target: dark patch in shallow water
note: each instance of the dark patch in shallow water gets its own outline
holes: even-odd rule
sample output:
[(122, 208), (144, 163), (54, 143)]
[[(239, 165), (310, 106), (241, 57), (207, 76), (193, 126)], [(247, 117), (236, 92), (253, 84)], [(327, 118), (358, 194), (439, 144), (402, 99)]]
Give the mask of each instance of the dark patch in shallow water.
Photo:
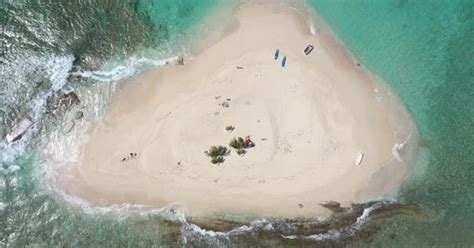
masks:
[[(184, 234), (187, 244), (193, 246), (205, 243), (211, 246), (218, 244), (239, 247), (258, 243), (264, 247), (273, 245), (288, 246), (316, 245), (325, 247), (340, 246), (356, 240), (363, 240), (370, 241), (371, 237), (383, 228), (362, 220), (362, 216), (367, 215), (370, 220), (375, 222), (395, 216), (402, 215), (426, 221), (433, 217), (433, 213), (429, 210), (414, 204), (406, 204), (374, 201), (361, 204), (354, 204), (350, 207), (344, 209), (338, 202), (330, 202), (322, 205), (331, 210), (332, 214), (330, 218), (323, 220), (315, 218), (272, 218), (264, 221), (242, 222), (217, 218), (190, 218), (187, 222), (198, 226), (205, 231), (220, 232), (220, 234), (209, 235), (208, 240), (199, 232), (193, 231), (189, 228), (185, 229)], [(369, 214), (364, 212), (373, 209)]]

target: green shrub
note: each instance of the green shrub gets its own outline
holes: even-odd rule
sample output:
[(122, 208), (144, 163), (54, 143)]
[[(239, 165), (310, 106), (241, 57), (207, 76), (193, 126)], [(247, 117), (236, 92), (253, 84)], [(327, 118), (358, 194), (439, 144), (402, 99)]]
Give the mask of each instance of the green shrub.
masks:
[(224, 162), (225, 161), (223, 157), (221, 156), (217, 157), (213, 157), (211, 160), (211, 163), (214, 164), (219, 164)]
[(228, 151), (227, 147), (221, 146), (213, 146), (205, 153), (212, 158), (216, 158), (220, 156), (224, 156), (227, 155)]
[(245, 147), (245, 143), (243, 138), (239, 137), (240, 138), (235, 138), (230, 141), (229, 146), (235, 149), (240, 150), (244, 149)]
[(228, 155), (229, 151), (230, 152), (228, 148), (224, 146), (213, 146), (207, 151), (204, 153), (210, 157), (211, 157), (211, 163), (214, 164), (219, 164), (224, 162), (226, 160), (222, 157)]
[(238, 149), (237, 152), (238, 155), (244, 155), (246, 152), (246, 150), (242, 149)]

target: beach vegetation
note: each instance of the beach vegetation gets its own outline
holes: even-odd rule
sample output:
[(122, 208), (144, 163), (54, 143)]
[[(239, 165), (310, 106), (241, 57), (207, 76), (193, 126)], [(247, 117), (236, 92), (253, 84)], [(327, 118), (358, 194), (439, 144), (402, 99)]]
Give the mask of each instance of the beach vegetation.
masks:
[(237, 154), (240, 155), (244, 155), (246, 152), (247, 151), (243, 149), (239, 149), (238, 151), (237, 149)]
[(211, 163), (214, 164), (219, 164), (224, 162), (226, 160), (221, 156), (217, 157), (213, 157), (211, 160)]
[(205, 152), (210, 158), (211, 156), (211, 163), (214, 164), (223, 163), (225, 159), (222, 157), (228, 155), (229, 153), (230, 152), (228, 148), (224, 146), (211, 146), (209, 150)]
[(244, 155), (246, 153), (245, 149), (246, 147), (244, 139), (241, 137), (237, 137), (239, 138), (234, 138), (230, 141), (229, 146), (235, 149), (236, 149), (238, 155)]
[(213, 158), (221, 156), (223, 156), (227, 155), (228, 151), (228, 148), (224, 146), (213, 146), (208, 150), (207, 155)]
[(241, 137), (237, 137), (239, 138), (234, 138), (230, 141), (229, 146), (237, 150), (240, 150), (245, 148), (245, 143), (243, 138)]
[(231, 132), (236, 128), (234, 126), (230, 125), (226, 127), (225, 130), (229, 132)]

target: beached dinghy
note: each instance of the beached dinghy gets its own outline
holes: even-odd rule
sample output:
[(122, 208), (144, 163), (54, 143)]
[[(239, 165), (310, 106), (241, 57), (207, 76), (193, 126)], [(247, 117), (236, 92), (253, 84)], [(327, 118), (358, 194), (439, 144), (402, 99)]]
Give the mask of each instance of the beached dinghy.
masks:
[(359, 151), (358, 156), (355, 163), (357, 166), (360, 165), (363, 159), (364, 155), (365, 154), (360, 152)]

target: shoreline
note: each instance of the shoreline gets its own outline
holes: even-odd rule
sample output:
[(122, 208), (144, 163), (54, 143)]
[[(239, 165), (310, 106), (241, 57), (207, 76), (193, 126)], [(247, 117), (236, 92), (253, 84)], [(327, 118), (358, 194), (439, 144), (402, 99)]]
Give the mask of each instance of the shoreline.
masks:
[[(193, 99), (199, 99), (200, 95), (192, 92), (199, 92), (200, 87), (206, 86), (206, 91), (211, 91), (213, 87), (220, 87), (214, 85), (211, 87), (203, 83), (185, 83), (190, 79), (183, 75), (189, 72), (192, 76), (191, 79), (198, 81), (206, 81), (208, 77), (217, 81), (234, 80), (235, 68), (227, 66), (230, 63), (235, 66), (237, 62), (248, 63), (248, 66), (243, 66), (244, 70), (253, 66), (258, 67), (258, 64), (253, 64), (257, 61), (261, 62), (264, 57), (260, 57), (259, 51), (254, 52), (259, 56), (253, 57), (247, 53), (242, 56), (236, 52), (230, 51), (219, 47), (225, 40), (229, 40), (235, 34), (236, 30), (232, 30), (231, 34), (226, 34), (222, 39), (208, 47), (204, 48), (202, 52), (190, 58), (184, 66), (179, 66), (171, 65), (147, 71), (129, 80), (125, 84), (121, 85), (115, 94), (107, 112), (106, 116), (103, 121), (93, 124), (93, 127), (89, 133), (89, 139), (101, 139), (105, 137), (100, 135), (105, 132), (115, 132), (114, 127), (124, 128), (118, 133), (122, 133), (125, 130), (135, 127), (137, 123), (135, 123), (130, 119), (146, 120), (149, 116), (143, 116), (143, 112), (149, 112), (153, 113), (155, 108), (160, 108), (164, 105), (169, 105), (174, 108), (178, 108), (184, 104), (188, 104)], [(74, 178), (75, 181), (63, 179), (59, 179), (61, 188), (66, 189), (66, 192), (87, 199), (95, 205), (99, 206), (103, 205), (104, 206), (115, 203), (127, 203), (134, 202), (147, 205), (159, 207), (164, 207), (169, 203), (173, 203), (174, 201), (164, 199), (158, 201), (151, 199), (155, 197), (159, 198), (161, 194), (151, 193), (153, 187), (166, 186), (166, 184), (161, 183), (146, 185), (140, 185), (141, 180), (129, 178), (125, 175), (137, 175), (136, 173), (143, 173), (147, 176), (145, 181), (152, 181), (158, 179), (167, 181), (175, 186), (190, 183), (186, 181), (180, 180), (180, 172), (176, 172), (174, 168), (168, 168), (164, 165), (162, 173), (150, 172), (150, 168), (148, 165), (154, 161), (154, 155), (150, 155), (151, 157), (142, 156), (143, 152), (139, 152), (139, 159), (144, 159), (144, 161), (137, 162), (135, 167), (139, 170), (136, 171), (127, 169), (126, 174), (117, 170), (116, 167), (108, 166), (107, 165), (99, 170), (90, 166), (85, 166), (80, 163), (72, 163), (66, 166), (59, 174), (69, 179)], [(365, 174), (369, 173), (369, 180), (373, 180), (370, 178), (384, 166), (380, 166), (376, 167), (372, 166), (369, 171), (355, 173), (362, 178), (348, 177), (354, 185), (360, 186), (355, 194), (356, 196), (349, 194), (348, 198), (346, 193), (342, 193), (340, 188), (328, 186), (321, 187), (314, 189), (315, 185), (311, 185), (311, 179), (306, 177), (302, 183), (306, 185), (302, 190), (295, 187), (289, 191), (287, 187), (291, 188), (293, 183), (286, 183), (284, 188), (282, 185), (277, 187), (281, 195), (280, 198), (291, 198), (292, 204), (288, 203), (288, 199), (273, 200), (278, 197), (267, 196), (266, 202), (260, 202), (257, 207), (248, 202), (246, 203), (247, 205), (235, 207), (233, 201), (236, 200), (230, 198), (218, 203), (216, 208), (209, 212), (209, 204), (214, 204), (211, 198), (205, 203), (195, 203), (189, 204), (185, 202), (189, 198), (199, 202), (196, 198), (196, 196), (192, 196), (187, 193), (183, 193), (184, 205), (188, 205), (193, 206), (190, 213), (200, 215), (204, 213), (209, 214), (209, 213), (222, 211), (223, 212), (241, 212), (241, 208), (245, 210), (243, 212), (254, 211), (258, 213), (267, 213), (286, 216), (302, 216), (318, 214), (324, 215), (328, 213), (317, 204), (325, 202), (324, 201), (337, 200), (346, 205), (355, 202), (362, 201), (383, 195), (394, 191), (401, 182), (406, 172), (397, 168), (392, 170), (391, 172), (401, 173), (396, 175), (392, 183), (381, 182), (373, 181), (377, 184), (385, 184), (381, 186), (389, 188), (383, 191), (381, 195), (380, 192), (372, 192), (369, 188), (370, 185), (364, 185), (363, 178), (367, 178)], [(363, 69), (351, 68), (354, 67), (353, 57), (351, 61), (346, 57), (350, 52), (341, 48), (336, 38), (326, 34), (327, 33), (320, 34), (319, 37), (314, 36), (307, 38), (302, 30), (308, 30), (307, 26), (301, 25), (296, 25), (300, 28), (301, 35), (316, 44), (316, 49), (313, 55), (320, 50), (324, 52), (325, 56), (327, 55), (330, 62), (332, 58), (347, 68), (354, 72), (352, 76), (364, 78), (362, 81), (369, 81), (376, 84), (370, 77)], [(146, 139), (147, 133), (151, 129), (151, 125), (141, 130), (145, 133), (137, 131), (137, 133), (128, 137), (136, 140), (134, 140), (136, 146), (140, 146), (144, 141), (151, 142), (155, 148), (160, 148), (159, 144), (153, 143), (153, 139)], [(188, 160), (188, 162), (197, 161), (204, 166), (206, 165), (203, 161), (207, 158), (202, 155), (202, 150), (204, 150), (215, 143), (222, 143), (222, 145), (227, 145), (227, 143), (221, 139), (215, 139), (210, 139), (207, 145), (199, 146), (199, 155), (203, 158), (198, 158), (195, 156)], [(326, 197), (323, 197), (312, 199), (312, 203), (309, 206), (306, 202), (303, 207), (298, 207), (302, 200), (300, 199), (305, 199), (307, 195), (315, 193), (319, 191), (321, 195), (328, 195), (335, 194), (337, 199), (331, 199), (329, 198), (322, 200)], [(330, 85), (329, 88), (316, 88), (319, 90), (326, 91), (327, 94), (336, 94), (334, 99), (345, 98), (351, 98), (351, 91), (333, 91)], [(166, 114), (173, 111), (163, 109), (158, 115), (150, 115), (155, 118), (156, 124), (168, 121), (167, 119), (170, 115)], [(267, 69), (271, 74), (276, 72), (269, 68), (263, 61), (259, 69), (252, 71), (256, 76), (254, 77), (263, 77)], [(216, 50), (216, 46), (218, 51), (227, 51), (231, 54), (226, 56), (232, 58), (228, 60), (220, 60), (213, 56), (210, 51)], [(272, 187), (276, 187), (279, 183), (264, 187), (257, 185), (260, 183), (254, 183), (254, 187), (258, 188), (257, 192), (250, 193), (256, 197), (258, 192), (271, 192), (274, 194)], [(208, 181), (211, 183), (198, 184), (194, 186), (200, 187), (201, 187), (215, 191), (212, 185), (214, 180), (220, 180), (219, 175), (214, 173)], [(285, 16), (285, 21), (291, 20), (291, 16), (296, 16), (300, 15), (291, 10), (277, 10), (280, 17)], [(236, 11), (241, 14), (242, 8), (250, 8), (249, 13), (253, 11), (263, 11), (261, 10), (254, 10), (260, 8), (265, 9), (268, 5), (265, 8), (260, 5), (245, 4)], [(247, 155), (239, 159), (244, 160), (249, 156), (258, 164), (258, 161), (264, 161), (266, 160), (257, 156), (255, 151), (249, 150)], [(233, 175), (240, 175), (245, 178), (247, 172), (228, 170), (230, 171), (225, 171), (227, 179), (231, 181)], [(154, 83), (161, 79), (165, 81), (168, 76), (174, 79), (173, 81), (184, 82), (183, 85), (176, 86), (176, 83)], [(390, 92), (387, 92), (382, 89), (381, 90), (383, 96), (390, 101), (383, 101), (385, 106), (393, 104), (388, 102), (393, 100)], [(320, 65), (318, 61), (305, 61), (301, 62), (295, 60), (295, 65), (299, 65), (299, 62), (305, 68), (313, 63), (318, 63), (315, 65)], [(229, 161), (233, 165), (238, 165), (239, 160), (232, 156), (232, 162), (230, 158), (222, 165), (224, 168), (229, 165)], [(366, 85), (365, 86), (364, 96), (370, 97), (374, 87)], [(287, 130), (291, 130), (294, 128), (289, 124), (287, 119), (284, 119), (276, 124), (280, 128), (282, 123), (287, 125)], [(91, 165), (91, 162), (102, 163), (95, 161), (96, 157), (103, 158), (105, 162), (109, 160), (100, 156), (94, 156), (94, 158), (86, 158), (85, 162)], [(295, 106), (294, 110), (298, 110), (307, 104), (313, 104), (315, 103), (309, 100), (307, 102), (299, 103)], [(239, 124), (237, 127), (243, 129), (252, 130), (252, 126), (248, 126), (240, 121), (234, 121)], [(261, 109), (256, 113), (264, 113), (267, 106), (263, 106), (267, 103), (263, 102), (256, 105)], [(251, 171), (255, 177), (263, 176), (266, 172), (256, 169), (257, 170)], [(206, 58), (213, 58), (217, 60), (207, 60), (205, 64), (196, 65), (197, 63), (203, 56)], [(176, 161), (170, 161), (173, 159), (167, 158), (169, 160), (162, 163), (172, 167), (176, 166)], [(280, 177), (286, 174), (284, 166), (279, 166), (277, 172), (280, 173)], [(326, 170), (326, 172), (339, 173), (348, 173), (344, 170), (340, 171), (332, 171), (327, 168), (319, 168), (319, 170)], [(348, 133), (349, 136), (355, 135), (357, 140), (364, 140), (365, 138), (363, 134), (352, 134)], [(285, 206), (275, 211), (271, 210), (276, 203)], [(236, 182), (231, 182), (231, 187), (234, 192), (240, 192), (237, 189)], [(179, 124), (187, 118), (181, 116), (174, 123), (174, 125)], [(173, 137), (163, 136), (162, 134), (156, 133), (157, 137), (167, 139), (173, 139)], [(302, 15), (293, 23), (306, 22)], [(192, 180), (192, 174), (199, 173), (200, 171), (195, 169), (188, 172)], [(112, 137), (107, 143), (109, 146), (117, 144)], [(221, 90), (230, 94), (240, 89), (238, 88), (232, 87), (232, 91)], [(270, 128), (275, 123), (270, 123), (263, 129), (259, 129), (260, 132), (264, 132), (266, 128)], [(201, 71), (210, 72), (210, 76), (207, 75), (199, 77)], [(218, 102), (213, 102), (212, 105), (216, 105), (215, 107), (216, 111), (222, 111), (216, 103)], [(209, 107), (207, 104), (204, 109), (197, 109), (202, 111), (206, 111), (215, 106)], [(245, 108), (246, 102), (242, 101), (238, 108)], [(259, 140), (256, 149), (259, 149), (264, 143)], [(281, 92), (276, 92), (275, 97), (286, 95)], [(209, 116), (203, 119), (199, 116), (195, 116), (196, 120), (206, 120)], [(293, 76), (299, 77), (300, 73), (299, 71), (291, 74)], [(208, 101), (213, 94), (207, 93), (206, 101)], [(179, 98), (180, 96), (185, 96), (186, 99), (179, 99), (176, 103), (175, 97)], [(234, 135), (227, 135), (225, 140), (230, 140)], [(126, 185), (123, 180), (130, 180), (131, 185)], [(293, 61), (289, 60), (288, 68), (285, 69), (291, 68)], [(410, 122), (408, 115), (405, 113), (398, 113), (402, 115), (406, 115), (407, 121)], [(310, 167), (307, 165), (302, 169), (311, 171)], [(125, 118), (123, 115), (123, 109), (128, 110)], [(290, 56), (294, 56), (297, 60), (301, 60), (295, 53)], [(303, 85), (309, 89), (316, 89), (309, 85)], [(232, 101), (239, 100), (239, 97), (243, 99), (246, 97), (244, 97), (238, 96)], [(304, 150), (305, 145), (301, 144), (298, 146)], [(244, 90), (243, 95), (252, 94)], [(185, 130), (192, 130), (192, 127), (185, 127)], [(387, 158), (380, 158), (376, 161), (383, 161)], [(278, 101), (271, 100), (273, 104), (278, 104)], [(345, 127), (341, 127), (341, 131), (347, 131)], [(281, 156), (282, 151), (281, 151), (274, 156)], [(252, 112), (246, 112), (245, 115), (252, 115)], [(414, 129), (413, 124), (408, 123), (407, 126), (411, 126)], [(210, 134), (218, 130), (215, 129), (210, 131)], [(79, 160), (84, 159), (84, 155), (80, 156)], [(255, 117), (267, 117), (264, 115), (259, 115)], [(137, 192), (142, 195), (141, 197), (136, 196)], [(374, 145), (369, 149), (373, 149), (377, 150)], [(243, 79), (242, 75), (238, 75), (239, 79)], [(353, 90), (357, 92), (358, 88), (356, 86)], [(199, 100), (196, 105), (203, 104)], [(338, 116), (335, 118), (346, 118), (343, 116)], [(390, 159), (385, 163), (389, 163), (394, 159)], [(258, 152), (266, 153), (265, 149)], [(249, 15), (251, 16), (246, 18), (255, 18), (257, 17)], [(265, 54), (271, 53), (271, 51), (265, 51)], [(269, 88), (260, 88), (260, 90), (266, 90)], [(309, 97), (304, 95), (299, 95), (299, 97)], [(146, 150), (148, 148), (143, 146), (142, 150)], [(93, 150), (101, 148), (99, 147), (93, 147)], [(271, 136), (271, 132), (264, 136)], [(313, 136), (320, 138), (325, 139), (321, 136)], [(354, 154), (354, 158), (349, 159), (352, 161), (356, 158)], [(145, 108), (140, 110), (137, 106)], [(375, 109), (381, 108), (380, 106), (376, 106)], [(178, 184), (172, 182), (174, 181), (179, 181)], [(248, 196), (243, 199), (253, 198)], [(236, 29), (238, 30), (243, 27), (240, 26)], [(267, 57), (271, 60), (271, 54)], [(179, 133), (179, 130), (175, 130), (175, 133)], [(194, 154), (196, 154), (198, 149), (196, 148)], [(305, 163), (305, 159), (299, 161)], [(209, 168), (203, 167), (199, 169), (207, 169)], [(95, 175), (98, 172), (104, 174)], [(207, 176), (203, 174), (197, 174), (201, 176)], [(114, 179), (118, 175), (120, 179)], [(165, 195), (171, 195), (168, 191)], [(327, 183), (332, 180), (326, 179)], [(383, 119), (380, 115), (376, 117)], [(188, 133), (188, 135), (194, 135), (196, 134)], [(392, 140), (395, 140), (396, 138), (392, 136)], [(316, 120), (309, 120), (310, 123)], [(129, 188), (136, 188), (134, 191)], [(297, 50), (302, 50), (299, 46)], [(216, 73), (215, 68), (219, 68)], [(315, 79), (320, 76), (315, 75)], [(303, 81), (308, 81), (305, 79), (300, 79)], [(254, 95), (254, 99), (259, 96)], [(274, 111), (275, 112), (282, 113), (277, 110)], [(243, 117), (240, 113), (238, 117)], [(244, 136), (244, 134), (242, 133), (238, 135)], [(350, 160), (346, 158), (346, 163)], [(245, 88), (250, 86), (241, 86)], [(231, 100), (231, 109), (233, 104)], [(297, 160), (302, 158), (293, 158)], [(201, 196), (197, 198), (202, 198), (204, 195)], [(347, 51), (347, 55), (343, 53)], [(399, 107), (403, 109), (403, 105)], [(345, 110), (337, 110), (343, 112)], [(309, 111), (308, 115), (312, 115)], [(266, 120), (270, 120), (268, 116)], [(356, 120), (362, 122), (364, 120)], [(112, 164), (116, 162), (108, 162)], [(159, 93), (162, 91), (166, 93)], [(337, 165), (336, 161), (333, 162)], [(207, 164), (210, 168), (211, 165)], [(342, 51), (342, 54), (338, 53)], [(277, 78), (271, 78), (274, 80)], [(320, 101), (318, 104), (322, 104)], [(382, 119), (381, 122), (385, 122)], [(219, 136), (223, 136), (220, 133)], [(86, 141), (86, 147), (88, 146)], [(287, 144), (283, 144), (284, 147)], [(349, 168), (350, 171), (353, 168)], [(251, 179), (249, 182), (253, 182)], [(116, 187), (121, 189), (115, 189)], [(348, 199), (347, 201), (342, 199)], [(386, 127), (383, 128), (385, 131)], [(312, 73), (308, 71), (307, 73)], [(120, 126), (124, 123), (122, 127)], [(221, 127), (222, 132), (223, 127)], [(335, 159), (331, 157), (330, 159)], [(271, 13), (276, 14), (270, 11)], [(338, 94), (343, 96), (336, 95)]]

